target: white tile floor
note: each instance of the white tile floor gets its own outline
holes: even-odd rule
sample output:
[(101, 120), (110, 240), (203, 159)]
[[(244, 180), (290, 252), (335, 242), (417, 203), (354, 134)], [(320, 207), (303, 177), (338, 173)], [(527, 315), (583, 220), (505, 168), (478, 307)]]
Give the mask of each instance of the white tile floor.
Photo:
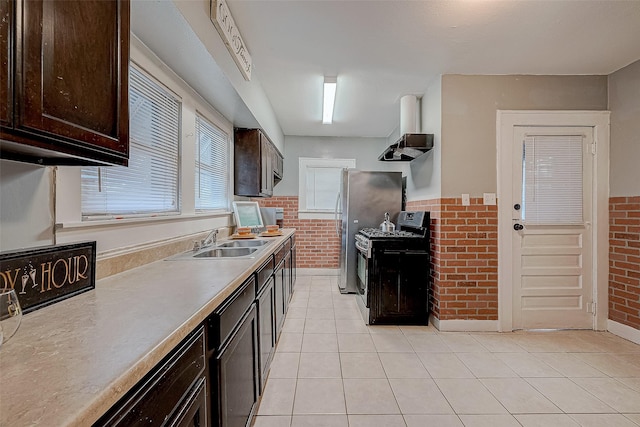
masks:
[(640, 346), (610, 334), (587, 331), (564, 331), (537, 333), (443, 333), (432, 327), (365, 326), (352, 295), (341, 295), (337, 290), (337, 278), (332, 276), (303, 276), (298, 278), (281, 337), (272, 363), (267, 385), (255, 418), (254, 427), (314, 426), (335, 427), (507, 426), (541, 427), (584, 426), (640, 426)]

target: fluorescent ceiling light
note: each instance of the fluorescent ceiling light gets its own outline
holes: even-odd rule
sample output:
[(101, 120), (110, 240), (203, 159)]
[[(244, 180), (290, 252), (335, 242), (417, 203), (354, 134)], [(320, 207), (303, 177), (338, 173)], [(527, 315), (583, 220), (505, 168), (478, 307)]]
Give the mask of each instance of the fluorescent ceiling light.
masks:
[(323, 124), (331, 124), (333, 119), (333, 114), (335, 98), (337, 83), (337, 77), (325, 77), (324, 80), (323, 112)]

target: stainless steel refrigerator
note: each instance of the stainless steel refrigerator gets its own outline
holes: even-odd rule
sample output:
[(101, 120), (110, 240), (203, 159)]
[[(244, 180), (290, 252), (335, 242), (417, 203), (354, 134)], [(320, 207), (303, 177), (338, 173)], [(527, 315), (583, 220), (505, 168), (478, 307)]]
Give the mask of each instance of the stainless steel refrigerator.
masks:
[(391, 218), (396, 218), (402, 207), (402, 172), (362, 171), (351, 169), (345, 169), (342, 173), (341, 189), (336, 204), (336, 216), (342, 221), (336, 221), (337, 232), (341, 237), (340, 267), (339, 288), (341, 293), (356, 293), (356, 259), (355, 236), (360, 229), (370, 227), (378, 227), (384, 219), (384, 213), (389, 212)]

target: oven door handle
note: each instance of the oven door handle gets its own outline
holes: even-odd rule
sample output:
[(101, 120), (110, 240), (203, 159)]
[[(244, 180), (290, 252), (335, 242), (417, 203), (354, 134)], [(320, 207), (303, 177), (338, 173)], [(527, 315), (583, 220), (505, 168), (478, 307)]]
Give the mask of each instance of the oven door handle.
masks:
[(410, 250), (412, 249), (404, 250), (384, 250), (385, 249), (382, 250), (384, 254), (395, 255), (407, 254), (412, 255), (416, 255), (427, 254), (430, 252), (423, 250)]
[(360, 242), (356, 241), (355, 244), (356, 248), (367, 258), (370, 258), (370, 255), (369, 250), (361, 245)]

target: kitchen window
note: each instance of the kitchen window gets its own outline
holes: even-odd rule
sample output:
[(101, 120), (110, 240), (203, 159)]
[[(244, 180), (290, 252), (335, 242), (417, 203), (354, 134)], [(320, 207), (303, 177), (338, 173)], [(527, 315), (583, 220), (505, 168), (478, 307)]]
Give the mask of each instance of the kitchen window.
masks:
[(356, 168), (356, 159), (300, 158), (299, 161), (299, 212), (298, 214), (300, 219), (333, 219), (335, 212), (338, 195), (340, 191), (341, 181), (341, 171), (345, 168)]
[(141, 70), (132, 65), (130, 72), (130, 158), (128, 167), (86, 167), (81, 170), (81, 199), (83, 220), (96, 219), (106, 219), (117, 216), (148, 216), (160, 214), (179, 214), (179, 163), (181, 108), (181, 101), (176, 95)]
[(230, 150), (229, 135), (199, 114), (196, 114), (196, 149), (195, 172), (195, 207), (197, 211), (228, 210), (230, 187), (230, 158)]

